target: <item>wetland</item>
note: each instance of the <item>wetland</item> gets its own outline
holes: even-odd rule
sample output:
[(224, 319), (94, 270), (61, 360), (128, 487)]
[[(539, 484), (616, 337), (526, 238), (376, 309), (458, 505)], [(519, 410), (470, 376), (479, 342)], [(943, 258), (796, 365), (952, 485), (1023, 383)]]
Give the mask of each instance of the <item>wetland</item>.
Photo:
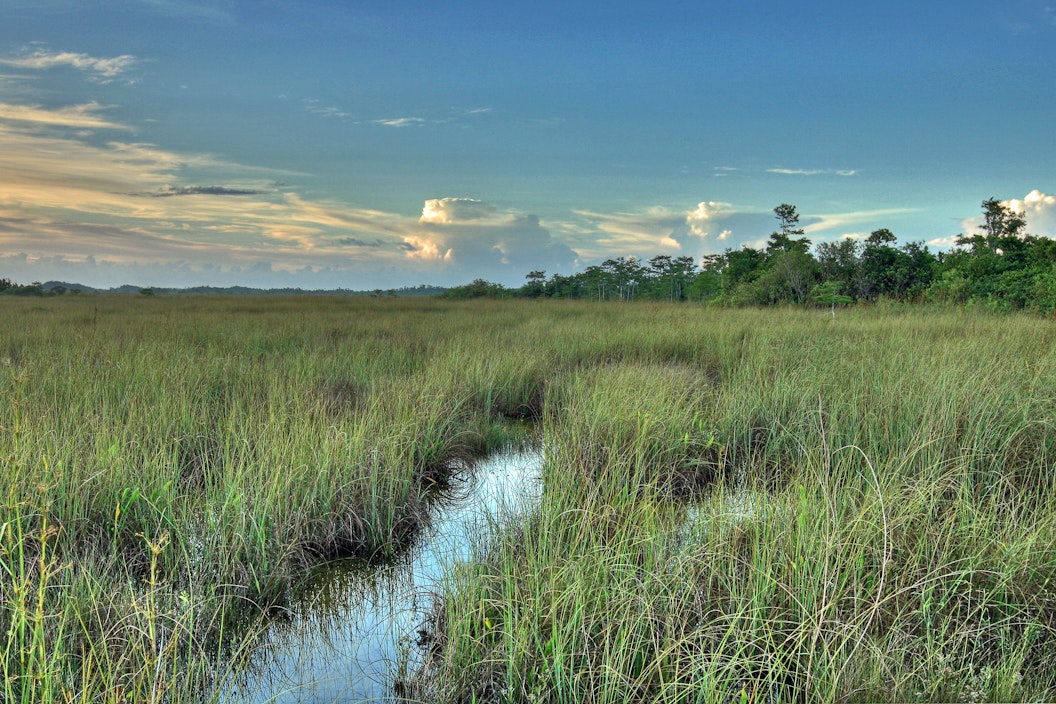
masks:
[[(389, 698), (427, 702), (1023, 701), (1056, 699), (1056, 487), (1056, 323), (1047, 317), (925, 305), (868, 304), (840, 310), (731, 308), (640, 302), (87, 295), (0, 303), (0, 702), (156, 702), (365, 701)], [(487, 459), (522, 441), (521, 422), (533, 428), (527, 475), (539, 478), (524, 504), (460, 524), (502, 473)]]

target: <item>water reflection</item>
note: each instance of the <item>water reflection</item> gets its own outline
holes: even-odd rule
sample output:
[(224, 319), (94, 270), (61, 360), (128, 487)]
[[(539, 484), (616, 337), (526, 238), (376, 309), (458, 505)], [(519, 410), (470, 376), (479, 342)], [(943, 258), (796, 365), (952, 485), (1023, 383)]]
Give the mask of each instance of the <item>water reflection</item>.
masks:
[(230, 687), (220, 701), (243, 704), (267, 702), (310, 704), (383, 701), (391, 699), (392, 676), (401, 652), (414, 642), (416, 631), (430, 611), (436, 584), (446, 568), (469, 558), (476, 543), (484, 538), (486, 524), (519, 513), (538, 500), (541, 490), (542, 455), (539, 451), (519, 450), (494, 455), (453, 479), (451, 489), (436, 501), (434, 520), (407, 552), (388, 564), (355, 560), (338, 561), (319, 570), (303, 599), (290, 610), (288, 617), (272, 625), (251, 661), (243, 683)]

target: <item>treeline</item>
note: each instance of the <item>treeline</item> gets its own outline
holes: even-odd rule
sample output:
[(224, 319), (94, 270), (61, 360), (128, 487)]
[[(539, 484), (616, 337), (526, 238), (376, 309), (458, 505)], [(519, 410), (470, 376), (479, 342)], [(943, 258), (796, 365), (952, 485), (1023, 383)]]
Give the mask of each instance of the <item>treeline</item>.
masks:
[(148, 297), (159, 294), (176, 295), (231, 295), (252, 296), (257, 295), (280, 296), (385, 296), (390, 297), (413, 296), (434, 296), (447, 291), (443, 287), (423, 284), (389, 289), (359, 290), (343, 289), (306, 289), (289, 287), (268, 289), (240, 286), (221, 287), (211, 286), (198, 286), (183, 288), (144, 287), (128, 285), (103, 289), (52, 281), (44, 283), (36, 282), (27, 285), (17, 284), (6, 278), (0, 278), (0, 294), (28, 296), (58, 296), (70, 294), (75, 295), (85, 293), (138, 294)]
[(982, 203), (984, 223), (977, 234), (959, 236), (953, 250), (934, 252), (918, 241), (897, 246), (897, 237), (887, 228), (876, 230), (863, 240), (847, 239), (814, 245), (804, 235), (795, 206), (784, 203), (773, 209), (779, 225), (762, 249), (743, 247), (704, 257), (699, 263), (689, 256), (658, 255), (644, 262), (635, 257), (609, 259), (575, 274), (546, 276), (544, 271), (530, 271), (523, 286), (514, 289), (480, 279), (445, 292), (447, 298), (520, 296), (606, 300), (640, 300), (703, 301), (733, 305), (810, 304), (828, 306), (883, 298), (915, 302), (931, 301), (979, 305), (995, 310), (1034, 309), (1056, 312), (1056, 240), (1026, 234), (1026, 220), (993, 197)]
[(27, 296), (35, 296), (58, 295), (68, 293), (65, 289), (56, 291), (47, 289), (40, 282), (36, 282), (26, 285), (18, 284), (6, 278), (0, 278), (0, 294)]

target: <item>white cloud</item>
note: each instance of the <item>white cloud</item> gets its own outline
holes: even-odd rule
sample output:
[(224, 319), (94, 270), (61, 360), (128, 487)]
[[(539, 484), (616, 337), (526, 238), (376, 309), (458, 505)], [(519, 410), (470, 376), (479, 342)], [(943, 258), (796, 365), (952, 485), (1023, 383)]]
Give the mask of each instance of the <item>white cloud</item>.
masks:
[(953, 247), (956, 243), (957, 236), (944, 236), (927, 240), (924, 244), (939, 249), (948, 249)]
[(1041, 237), (1056, 238), (1056, 196), (1044, 193), (1035, 188), (1022, 199), (1012, 199), (1004, 203), (1014, 211), (1023, 214), (1027, 222), (1027, 232)]
[(478, 220), (489, 217), (495, 213), (495, 208), (479, 200), (464, 198), (440, 198), (425, 201), (420, 219), (421, 223), (453, 224), (459, 221)]
[[(686, 216), (686, 223), (689, 227), (691, 233), (699, 237), (704, 238), (713, 234), (715, 221), (721, 220), (731, 207), (729, 203), (711, 202), (700, 202), (695, 209)], [(729, 231), (725, 229), (725, 235), (729, 236)], [(726, 239), (720, 234), (719, 239)]]
[(94, 57), (83, 53), (65, 52), (51, 52), (39, 49), (19, 58), (0, 59), (0, 64), (24, 69), (45, 70), (57, 67), (70, 67), (90, 74), (96, 81), (109, 82), (124, 74), (139, 61), (135, 56), (127, 55), (106, 58)]
[(844, 177), (850, 177), (858, 174), (858, 170), (850, 169), (800, 169), (778, 168), (772, 168), (765, 170), (769, 173), (784, 175), (800, 175), (804, 176), (827, 175), (834, 175)]
[(395, 118), (374, 120), (375, 124), (391, 127), (400, 128), (425, 125), (426, 121), (425, 119), (417, 117), (404, 117), (402, 118)]

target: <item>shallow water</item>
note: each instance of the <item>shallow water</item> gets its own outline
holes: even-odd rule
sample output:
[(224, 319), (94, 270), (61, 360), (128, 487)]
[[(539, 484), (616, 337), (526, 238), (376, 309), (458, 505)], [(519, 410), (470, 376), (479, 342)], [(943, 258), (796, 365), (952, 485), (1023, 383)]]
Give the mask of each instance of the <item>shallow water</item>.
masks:
[(228, 684), (220, 701), (232, 704), (259, 704), (263, 702), (310, 704), (391, 701), (393, 676), (401, 656), (409, 653), (413, 663), (416, 633), (430, 612), (437, 582), (450, 567), (471, 557), (474, 546), (484, 537), (483, 526), (521, 512), (538, 500), (541, 492), (542, 452), (521, 450), (495, 454), (452, 479), (451, 487), (433, 503), (434, 520), (406, 552), (390, 563), (381, 564), (355, 560), (338, 561), (319, 570), (304, 597), (290, 608), (288, 617), (271, 624), (239, 684)]

